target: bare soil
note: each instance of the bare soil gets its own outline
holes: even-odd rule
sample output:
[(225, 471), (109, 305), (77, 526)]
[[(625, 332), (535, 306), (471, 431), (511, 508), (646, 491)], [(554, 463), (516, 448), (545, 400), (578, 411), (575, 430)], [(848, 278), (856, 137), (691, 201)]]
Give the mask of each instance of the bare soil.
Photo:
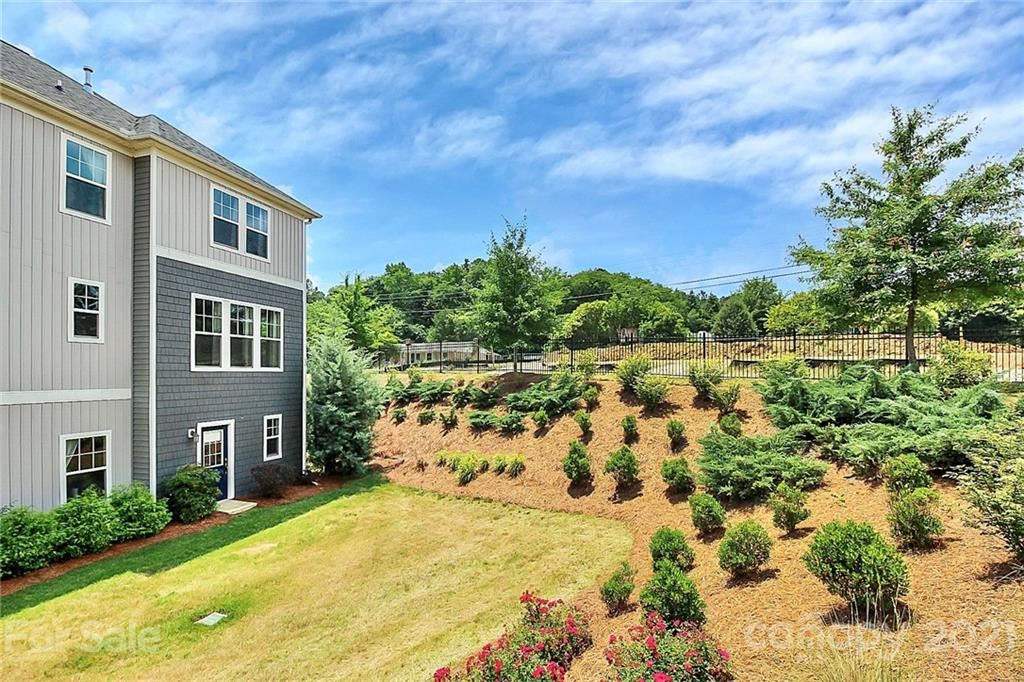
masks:
[[(625, 522), (635, 539), (629, 561), (639, 571), (632, 610), (610, 617), (599, 599), (598, 583), (575, 598), (591, 614), (595, 645), (572, 666), (570, 680), (596, 680), (608, 673), (602, 652), (610, 634), (623, 633), (641, 617), (635, 605), (640, 587), (651, 575), (648, 541), (657, 527), (670, 526), (683, 530), (697, 553), (697, 565), (691, 574), (707, 604), (708, 628), (732, 654), (738, 680), (804, 679), (819, 673), (824, 651), (859, 643), (869, 650), (894, 655), (916, 680), (1024, 680), (1024, 653), (1013, 637), (1024, 632), (1024, 584), (999, 579), (1008, 571), (1009, 554), (997, 541), (962, 523), (965, 505), (954, 486), (942, 480), (936, 484), (943, 501), (942, 517), (946, 530), (940, 547), (929, 552), (906, 554), (912, 582), (903, 624), (893, 629), (875, 627), (852, 615), (804, 566), (801, 560), (815, 528), (831, 520), (866, 520), (888, 537), (886, 494), (882, 488), (832, 467), (823, 486), (810, 495), (811, 517), (790, 537), (772, 527), (770, 510), (763, 504), (727, 505), (729, 524), (753, 517), (777, 538), (768, 567), (755, 577), (737, 582), (719, 568), (716, 554), (719, 538), (699, 538), (694, 530), (685, 496), (669, 495), (659, 473), (662, 461), (672, 455), (664, 425), (670, 417), (684, 421), (689, 439), (683, 451), (695, 471), (700, 438), (716, 420), (718, 411), (698, 400), (691, 386), (672, 386), (667, 407), (653, 415), (646, 414), (631, 396), (623, 396), (613, 382), (602, 381), (601, 404), (593, 413), (593, 435), (588, 442), (595, 474), (592, 487), (571, 488), (560, 466), (569, 442), (581, 435), (570, 415), (560, 418), (546, 430), (505, 437), (497, 433), (474, 433), (463, 417), (457, 429), (445, 433), (439, 424), (417, 425), (415, 405), (402, 425), (394, 425), (385, 414), (377, 424), (378, 462), (392, 481), (441, 493), (490, 499), (537, 508), (595, 515)], [(487, 472), (465, 486), (459, 486), (453, 473), (435, 464), (435, 455), (442, 450), (492, 455), (503, 453), (524, 455), (526, 471), (516, 479)], [(603, 467), (610, 452), (622, 445), (621, 418), (628, 413), (639, 416), (640, 440), (632, 446), (641, 462), (641, 486), (619, 495)], [(762, 411), (758, 394), (744, 386), (739, 404), (745, 434), (771, 434), (774, 428)]]

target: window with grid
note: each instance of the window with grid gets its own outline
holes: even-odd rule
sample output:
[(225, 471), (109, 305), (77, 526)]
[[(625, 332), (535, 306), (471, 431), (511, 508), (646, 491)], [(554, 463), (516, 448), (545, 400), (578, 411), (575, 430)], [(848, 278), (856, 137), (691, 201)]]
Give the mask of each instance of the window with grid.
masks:
[(92, 486), (106, 494), (107, 490), (106, 474), (108, 447), (108, 436), (102, 432), (97, 434), (79, 435), (63, 438), (65, 483), (66, 500), (79, 495)]
[(225, 458), (223, 430), (219, 430), (206, 431), (203, 433), (202, 456), (202, 466), (206, 468), (225, 466)]
[(268, 258), (269, 214), (267, 210), (257, 205), (246, 202), (246, 253), (263, 258)]
[(239, 198), (222, 190), (213, 188), (213, 239), (215, 243), (235, 249), (238, 249), (239, 215)]
[(70, 284), (70, 334), (71, 340), (82, 341), (102, 341), (102, 283), (71, 279)]
[(231, 303), (230, 308), (230, 367), (253, 367), (254, 321), (253, 308), (249, 306)]
[(222, 350), (222, 305), (220, 301), (202, 298), (195, 298), (194, 309), (194, 364), (199, 367), (220, 367)]
[(65, 186), (64, 200), (66, 209), (105, 220), (107, 216), (107, 195), (108, 187), (107, 180), (108, 154), (93, 148), (77, 140), (67, 139), (65, 146), (65, 162), (64, 166)]
[(280, 311), (265, 309), (261, 309), (260, 349), (260, 365), (264, 368), (282, 368), (282, 355), (281, 351), (282, 339), (282, 315)]
[(264, 422), (264, 460), (278, 459), (282, 456), (281, 443), (281, 437), (282, 415), (270, 415), (265, 417)]

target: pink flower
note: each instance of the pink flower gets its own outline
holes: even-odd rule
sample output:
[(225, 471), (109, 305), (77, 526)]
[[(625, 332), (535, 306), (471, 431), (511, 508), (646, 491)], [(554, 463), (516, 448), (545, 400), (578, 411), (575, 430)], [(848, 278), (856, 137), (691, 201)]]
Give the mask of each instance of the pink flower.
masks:
[(449, 680), (451, 671), (449, 667), (444, 667), (436, 670), (434, 674), (434, 682), (443, 682)]
[(662, 672), (656, 672), (653, 677), (653, 682), (672, 682), (672, 677), (666, 673)]

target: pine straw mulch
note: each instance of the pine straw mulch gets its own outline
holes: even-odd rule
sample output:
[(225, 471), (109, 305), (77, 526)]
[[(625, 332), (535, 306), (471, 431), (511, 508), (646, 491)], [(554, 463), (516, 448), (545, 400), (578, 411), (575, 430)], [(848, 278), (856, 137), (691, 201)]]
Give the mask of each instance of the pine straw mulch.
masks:
[[(463, 413), (458, 428), (445, 434), (439, 424), (417, 425), (415, 405), (402, 425), (394, 425), (385, 414), (377, 424), (378, 463), (396, 483), (447, 494), (476, 497), (544, 509), (588, 514), (620, 520), (632, 530), (634, 541), (629, 561), (638, 571), (632, 611), (609, 618), (595, 585), (574, 599), (593, 615), (594, 646), (571, 667), (571, 680), (598, 680), (608, 672), (602, 652), (610, 634), (623, 632), (641, 618), (635, 606), (640, 587), (651, 575), (648, 540), (660, 525), (682, 529), (697, 552), (697, 567), (691, 572), (707, 605), (708, 628), (732, 653), (737, 680), (787, 680), (813, 677), (830, 642), (841, 649), (851, 640), (893, 655), (918, 678), (940, 680), (1024, 680), (1024, 657), (1013, 641), (1013, 630), (1024, 632), (1024, 584), (999, 580), (1008, 570), (1008, 554), (997, 541), (963, 525), (964, 503), (952, 485), (939, 481), (946, 530), (941, 547), (929, 552), (906, 554), (912, 579), (906, 614), (912, 623), (887, 632), (852, 618), (800, 561), (810, 542), (813, 529), (832, 519), (867, 521), (888, 537), (886, 495), (882, 488), (832, 467), (824, 486), (812, 492), (809, 503), (812, 514), (793, 537), (784, 537), (772, 526), (770, 510), (763, 504), (727, 505), (729, 523), (753, 517), (777, 537), (769, 565), (757, 578), (736, 582), (717, 566), (718, 538), (703, 539), (696, 537), (685, 496), (668, 496), (660, 476), (660, 463), (671, 455), (664, 424), (672, 417), (685, 422), (689, 441), (683, 451), (696, 471), (697, 441), (715, 421), (717, 411), (699, 401), (690, 386), (672, 386), (669, 406), (656, 415), (644, 415), (634, 400), (621, 396), (613, 382), (602, 382), (601, 403), (593, 414), (593, 436), (588, 444), (596, 476), (592, 488), (570, 489), (560, 466), (569, 442), (580, 434), (571, 416), (562, 417), (543, 433), (527, 432), (514, 437), (470, 431)], [(516, 480), (486, 472), (464, 487), (457, 484), (454, 474), (433, 462), (440, 449), (484, 454), (513, 453), (525, 456), (526, 471)], [(628, 413), (639, 415), (641, 436), (633, 447), (641, 462), (642, 487), (616, 498), (613, 481), (601, 471), (609, 453), (622, 444), (621, 418)], [(770, 434), (775, 430), (761, 410), (760, 397), (745, 386), (739, 403), (745, 435)], [(419, 472), (418, 459), (429, 465)]]

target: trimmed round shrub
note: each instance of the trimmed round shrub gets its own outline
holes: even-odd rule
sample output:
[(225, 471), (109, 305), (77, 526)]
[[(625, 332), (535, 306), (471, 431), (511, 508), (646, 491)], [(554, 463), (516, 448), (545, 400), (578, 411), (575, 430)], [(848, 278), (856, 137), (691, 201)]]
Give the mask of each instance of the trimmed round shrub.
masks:
[(635, 589), (634, 579), (635, 571), (628, 562), (624, 562), (600, 588), (600, 595), (610, 614), (614, 614), (624, 609), (628, 603), (629, 598)]
[(637, 353), (619, 363), (615, 370), (615, 374), (618, 381), (623, 388), (629, 391), (635, 391), (638, 384), (641, 379), (649, 374), (651, 370), (652, 364), (650, 357), (644, 353)]
[(890, 494), (895, 495), (920, 488), (931, 488), (932, 480), (928, 472), (928, 468), (916, 455), (906, 454), (891, 458), (882, 466), (882, 475), (885, 486)]
[(641, 605), (647, 612), (655, 612), (671, 625), (677, 622), (703, 624), (706, 619), (704, 611), (706, 606), (698, 591), (694, 581), (681, 569), (673, 563), (662, 563), (657, 566), (653, 576), (642, 588), (639, 599)]
[(654, 566), (658, 567), (662, 561), (666, 561), (674, 564), (685, 571), (689, 571), (695, 566), (696, 554), (686, 541), (684, 534), (679, 530), (667, 527), (661, 527), (653, 535), (650, 542), (650, 552)]
[(667, 422), (666, 427), (667, 434), (669, 438), (672, 449), (675, 450), (680, 448), (686, 443), (686, 435), (685, 426), (682, 421), (676, 419), (672, 419)]
[(639, 463), (636, 456), (628, 446), (624, 446), (612, 453), (606, 463), (604, 472), (612, 475), (616, 482), (617, 486), (623, 487), (631, 485), (635, 483), (639, 480)]
[(184, 523), (193, 523), (212, 514), (215, 510), (220, 492), (218, 484), (220, 477), (220, 472), (214, 469), (203, 468), (193, 463), (182, 467), (164, 482), (164, 486), (168, 499), (168, 505), (174, 517)]
[(887, 517), (893, 535), (902, 547), (925, 548), (933, 546), (937, 537), (943, 533), (943, 525), (934, 509), (939, 500), (939, 494), (931, 488), (923, 487), (899, 494), (890, 501), (890, 513)]
[(568, 452), (562, 462), (563, 470), (565, 474), (571, 482), (578, 484), (588, 480), (592, 477), (591, 462), (590, 456), (585, 445), (577, 440), (570, 442)]
[(621, 424), (623, 431), (623, 438), (625, 443), (632, 443), (639, 439), (639, 426), (635, 415), (627, 415), (622, 419)]
[(550, 418), (546, 410), (542, 408), (534, 412), (531, 416), (533, 422), (538, 430), (542, 430), (550, 424)]
[(599, 403), (599, 391), (598, 386), (590, 385), (583, 390), (581, 397), (586, 405), (586, 409), (591, 411), (597, 407)]
[(666, 401), (669, 389), (669, 381), (665, 378), (656, 376), (651, 374), (647, 374), (638, 380), (635, 387), (636, 394), (647, 410), (654, 410)]
[(719, 502), (709, 494), (703, 493), (697, 493), (689, 497), (689, 502), (693, 524), (700, 534), (708, 534), (724, 526), (725, 520), (725, 511)]
[(117, 541), (154, 535), (169, 524), (172, 517), (165, 499), (155, 499), (147, 487), (136, 482), (129, 485), (118, 486), (113, 489), (109, 501), (118, 517), (120, 526)]
[(580, 410), (575, 413), (574, 419), (583, 434), (586, 434), (590, 432), (592, 427), (592, 420), (590, 415), (586, 411)]
[(671, 492), (678, 493), (689, 493), (696, 489), (696, 479), (689, 466), (687, 460), (683, 457), (667, 459), (663, 462), (661, 468), (661, 476)]
[(868, 523), (832, 521), (826, 524), (816, 533), (803, 560), (809, 571), (824, 583), (829, 592), (845, 599), (852, 605), (883, 610), (891, 608), (909, 589), (908, 568), (901, 554), (891, 545)]
[(728, 571), (734, 575), (740, 575), (757, 569), (768, 561), (773, 543), (772, 539), (764, 528), (754, 520), (745, 520), (729, 528), (726, 532), (718, 549), (719, 564), (722, 569)]
[(106, 496), (91, 487), (52, 511), (56, 526), (57, 548), (60, 558), (73, 558), (103, 550), (117, 540), (120, 532), (120, 523), (117, 515)]
[(47, 566), (56, 559), (56, 545), (57, 541), (56, 526), (52, 513), (36, 511), (26, 507), (17, 507), (0, 511), (0, 577), (6, 578), (13, 577)]
[(810, 511), (806, 508), (807, 493), (782, 481), (776, 489), (768, 503), (773, 513), (773, 524), (778, 528), (790, 533), (795, 529), (798, 524), (810, 517)]
[(288, 468), (281, 464), (272, 462), (258, 465), (250, 470), (257, 488), (257, 492), (260, 497), (279, 498), (283, 496), (286, 489), (294, 480), (294, 475)]
[(719, 421), (719, 426), (722, 432), (733, 437), (740, 437), (742, 434), (742, 424), (738, 416), (732, 412), (727, 414), (723, 415)]

